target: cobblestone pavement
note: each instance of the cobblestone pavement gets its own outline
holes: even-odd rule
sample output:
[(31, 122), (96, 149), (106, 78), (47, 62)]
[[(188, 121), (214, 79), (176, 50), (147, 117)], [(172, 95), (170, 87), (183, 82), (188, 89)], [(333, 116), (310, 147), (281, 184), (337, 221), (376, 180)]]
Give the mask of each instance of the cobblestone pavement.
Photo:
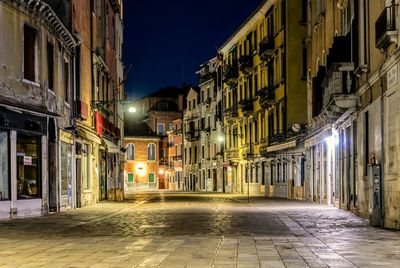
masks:
[(230, 195), (214, 194), (144, 193), (130, 196), (132, 199), (124, 203), (104, 203), (76, 210), (44, 217), (0, 222), (0, 267), (174, 267), (384, 267), (400, 267), (400, 232), (370, 228), (367, 222), (347, 212), (330, 207), (297, 201), (275, 200), (266, 200), (262, 198), (253, 198), (248, 205), (246, 198)]

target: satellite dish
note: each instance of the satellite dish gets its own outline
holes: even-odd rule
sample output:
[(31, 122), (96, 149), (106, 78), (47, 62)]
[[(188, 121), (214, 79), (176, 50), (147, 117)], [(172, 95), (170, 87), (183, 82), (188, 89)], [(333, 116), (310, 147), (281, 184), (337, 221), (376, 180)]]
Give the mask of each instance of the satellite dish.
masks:
[(301, 125), (298, 123), (294, 123), (291, 127), (292, 131), (296, 133), (298, 133), (301, 129)]

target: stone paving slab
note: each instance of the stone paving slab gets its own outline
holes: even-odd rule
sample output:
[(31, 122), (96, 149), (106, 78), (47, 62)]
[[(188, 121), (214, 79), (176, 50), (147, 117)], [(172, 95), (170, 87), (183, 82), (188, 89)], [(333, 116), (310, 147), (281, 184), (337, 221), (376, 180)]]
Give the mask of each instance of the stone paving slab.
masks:
[(43, 217), (0, 222), (0, 267), (172, 267), (339, 267), (400, 267), (400, 233), (368, 227), (368, 222), (349, 213), (335, 208), (303, 202), (260, 198), (254, 197), (249, 205), (242, 196), (215, 194), (185, 194), (147, 193), (137, 195), (125, 203), (101, 203), (93, 206)]

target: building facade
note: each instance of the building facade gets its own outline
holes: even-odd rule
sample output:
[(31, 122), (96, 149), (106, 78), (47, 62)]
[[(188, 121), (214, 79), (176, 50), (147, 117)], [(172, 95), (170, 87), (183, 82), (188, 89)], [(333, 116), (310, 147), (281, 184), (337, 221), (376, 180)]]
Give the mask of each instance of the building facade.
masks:
[(200, 70), (197, 72), (199, 76), (199, 85), (200, 89), (199, 94), (200, 100), (199, 104), (200, 134), (199, 154), (198, 158), (200, 162), (198, 177), (200, 181), (199, 191), (216, 192), (232, 192), (232, 181), (225, 180), (223, 170), (223, 156), (221, 152), (223, 147), (222, 139), (223, 135), (222, 128), (222, 116), (221, 112), (222, 102), (222, 95), (217, 82), (218, 66), (216, 57), (200, 66)]
[[(0, 101), (1, 111), (2, 157), (0, 192), (1, 218), (10, 218), (39, 215), (83, 206), (97, 202), (101, 198), (99, 192), (99, 150), (102, 145), (101, 138), (95, 130), (95, 116), (91, 104), (93, 100), (92, 91), (92, 57), (93, 45), (92, 38), (94, 31), (93, 22), (94, 6), (88, 1), (61, 0), (57, 1), (5, 1), (0, 1), (1, 55), (0, 91), (2, 96)], [(109, 98), (114, 99), (114, 95), (110, 94)]]
[(225, 153), (227, 174), (234, 182), (234, 188), (237, 193), (260, 194), (264, 193), (270, 196), (303, 198), (302, 181), (300, 173), (304, 150), (300, 140), (305, 127), (307, 116), (302, 109), (306, 106), (306, 81), (307, 59), (303, 49), (306, 35), (306, 17), (303, 11), (303, 1), (296, 1), (272, 0), (263, 2), (260, 6), (225, 43), (218, 52), (222, 55), (222, 64), (223, 72), (221, 84), (224, 91), (224, 111)]
[(397, 173), (398, 168), (398, 138), (400, 134), (397, 127), (399, 114), (398, 104), (399, 100), (398, 94), (398, 33), (399, 25), (397, 1), (366, 1), (362, 0), (342, 1), (328, 1), (319, 4), (309, 0), (308, 19), (308, 48), (309, 54), (308, 67), (308, 95), (309, 133), (305, 143), (307, 150), (307, 198), (316, 202), (325, 203), (348, 210), (370, 220), (371, 225), (394, 229), (399, 229), (398, 218), (400, 214), (398, 207), (399, 197)]
[(71, 160), (74, 141), (72, 133), (68, 129), (72, 126), (73, 104), (73, 80), (71, 79), (73, 55), (76, 44), (75, 40), (52, 7), (44, 1), (39, 1), (33, 5), (28, 1), (0, 1), (0, 55), (1, 59), (0, 80), (0, 133), (1, 137), (0, 205), (0, 218), (13, 218), (42, 215), (50, 211), (74, 207), (73, 194), (73, 164)]
[(150, 135), (146, 136), (131, 136), (128, 134), (124, 140), (124, 145), (126, 149), (125, 178), (125, 192), (130, 193), (135, 191), (152, 190), (158, 190), (158, 182), (161, 171), (158, 164), (158, 153), (159, 137)]
[(184, 141), (183, 134), (183, 129), (182, 118), (178, 118), (173, 121), (174, 126), (172, 131), (168, 131), (168, 149), (169, 167), (167, 171), (167, 175), (169, 190), (177, 191), (181, 191), (184, 189), (183, 176), (183, 167), (184, 169), (183, 160), (184, 145), (183, 142)]

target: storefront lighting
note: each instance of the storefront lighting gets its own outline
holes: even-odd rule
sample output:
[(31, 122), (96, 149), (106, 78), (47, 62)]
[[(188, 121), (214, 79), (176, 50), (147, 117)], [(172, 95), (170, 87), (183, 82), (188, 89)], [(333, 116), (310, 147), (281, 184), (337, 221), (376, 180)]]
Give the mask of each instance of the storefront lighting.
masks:
[(338, 145), (339, 141), (339, 139), (338, 132), (334, 129), (332, 129), (332, 135), (328, 137), (325, 138), (325, 141), (330, 148), (334, 147), (334, 146)]
[(137, 163), (135, 167), (136, 172), (139, 176), (143, 176), (142, 177), (146, 175), (147, 170), (146, 169), (146, 165), (142, 163)]
[(222, 143), (224, 141), (224, 137), (222, 136), (218, 136), (218, 142)]
[(159, 175), (164, 175), (165, 172), (164, 169), (160, 169), (159, 171)]

